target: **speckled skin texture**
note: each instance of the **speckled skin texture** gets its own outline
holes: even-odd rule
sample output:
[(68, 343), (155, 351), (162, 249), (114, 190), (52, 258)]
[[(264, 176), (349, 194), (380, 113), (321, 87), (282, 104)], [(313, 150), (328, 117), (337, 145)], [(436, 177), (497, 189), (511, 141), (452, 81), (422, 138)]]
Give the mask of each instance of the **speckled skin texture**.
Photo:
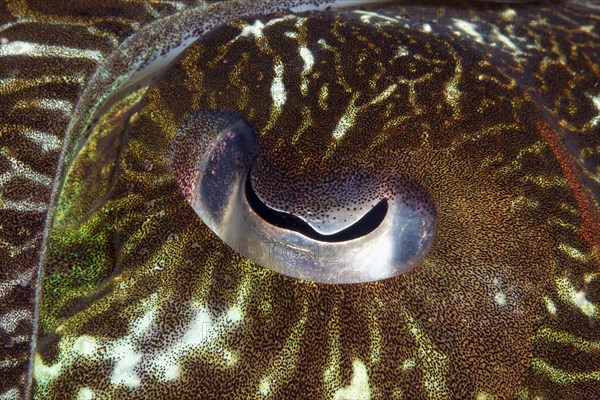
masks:
[[(183, 16), (174, 31), (192, 20), (200, 39), (152, 81), (127, 90), (110, 84), (130, 80), (129, 70), (142, 69), (158, 53), (177, 45), (168, 23), (140, 30), (143, 24), (175, 11), (179, 3), (113, 3), (97, 6), (78, 1), (55, 7), (21, 0), (0, 4), (0, 274), (1, 398), (277, 398), (386, 399), (390, 398), (561, 399), (593, 398), (600, 390), (599, 266), (600, 262), (599, 150), (600, 146), (599, 7), (583, 1), (548, 4), (412, 3), (290, 14), (283, 3), (230, 2)], [(313, 212), (323, 218), (346, 209), (348, 218), (354, 218), (354, 209), (388, 195), (386, 182), (414, 182), (432, 198), (438, 218), (432, 246), (418, 268), (394, 278), (364, 284), (327, 285), (281, 276), (239, 255), (200, 220), (175, 179), (170, 156), (179, 129), (197, 110), (226, 110), (242, 114), (256, 132), (260, 151), (251, 172), (254, 188), (266, 205), (302, 216)], [(201, 154), (212, 138), (209, 128), (205, 137), (189, 152)], [(135, 31), (141, 32), (118, 52), (112, 51)], [(354, 178), (352, 191), (340, 186)]]

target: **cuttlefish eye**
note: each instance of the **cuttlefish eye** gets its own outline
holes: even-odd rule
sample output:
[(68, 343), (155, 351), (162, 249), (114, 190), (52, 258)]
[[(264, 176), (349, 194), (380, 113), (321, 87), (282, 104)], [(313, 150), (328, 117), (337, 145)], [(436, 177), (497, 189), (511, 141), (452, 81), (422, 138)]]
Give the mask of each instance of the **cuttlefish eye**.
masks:
[[(23, 76), (5, 78), (5, 64), (0, 64), (0, 91), (10, 111), (0, 133), (19, 132), (19, 145), (0, 148), (1, 211), (15, 215), (0, 224), (1, 247), (7, 231), (17, 239), (0, 263), (30, 262), (38, 275), (34, 305), (35, 342), (27, 348), (26, 383), (33, 398), (124, 399), (134, 398), (379, 399), (501, 399), (594, 398), (598, 379), (598, 346), (600, 231), (598, 169), (600, 109), (597, 8), (587, 0), (510, 5), (478, 1), (370, 2), (360, 6), (345, 0), (235, 0), (189, 8), (149, 23), (124, 40), (116, 50), (80, 51), (103, 37), (108, 44), (130, 16), (119, 7), (139, 9), (141, 2), (111, 2), (108, 18), (63, 18), (62, 10), (38, 23), (43, 7), (36, 2), (8, 2), (7, 10), (16, 15), (27, 5), (31, 9), (0, 29), (33, 40), (46, 36), (48, 43), (36, 46), (0, 36), (0, 59), (21, 63), (27, 50), (37, 64)], [(68, 123), (60, 156), (27, 164), (33, 147), (59, 150), (35, 124), (41, 120), (55, 131), (56, 114), (68, 108), (61, 89), (78, 101)], [(21, 181), (53, 187), (43, 232), (29, 239), (19, 224), (46, 206), (20, 194)], [(18, 339), (29, 309), (12, 309), (0, 315), (0, 330)], [(108, 54), (91, 76), (70, 71), (85, 66)], [(14, 300), (20, 293), (1, 283), (0, 295)], [(52, 75), (52, 61), (59, 54), (67, 67)], [(72, 93), (83, 75), (88, 76), (79, 98)], [(48, 28), (31, 35), (23, 25)], [(0, 362), (9, 368), (16, 363), (11, 355)], [(0, 390), (0, 398), (12, 398), (16, 392)], [(19, 111), (30, 111), (34, 126)], [(150, 2), (178, 7), (181, 2)], [(31, 101), (39, 85), (42, 98)]]
[[(203, 221), (226, 243), (260, 265), (289, 276), (327, 283), (355, 283), (389, 278), (417, 267), (431, 244), (435, 225), (434, 206), (425, 191), (398, 170), (394, 176), (386, 176), (376, 171), (352, 170), (345, 164), (357, 162), (350, 158), (339, 159), (337, 168), (328, 171), (330, 177), (319, 185), (303, 181), (301, 177), (287, 181), (262, 160), (257, 138), (251, 125), (242, 115), (231, 111), (202, 111), (192, 115), (178, 133), (173, 143), (171, 161), (174, 174), (186, 198)], [(260, 185), (264, 181), (272, 181), (286, 190), (269, 193), (269, 185)]]

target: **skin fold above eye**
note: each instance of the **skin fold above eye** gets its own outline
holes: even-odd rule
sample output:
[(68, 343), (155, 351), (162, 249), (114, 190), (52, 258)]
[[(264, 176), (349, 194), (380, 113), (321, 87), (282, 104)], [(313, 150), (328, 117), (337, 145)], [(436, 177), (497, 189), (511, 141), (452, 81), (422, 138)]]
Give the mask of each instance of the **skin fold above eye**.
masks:
[(433, 399), (594, 398), (599, 386), (600, 214), (598, 176), (600, 94), (598, 8), (593, 2), (316, 2), (229, 1), (189, 8), (175, 2), (43, 5), (36, 2), (6, 2), (0, 24), (0, 273), (0, 332), (2, 338), (0, 398), (198, 398)]

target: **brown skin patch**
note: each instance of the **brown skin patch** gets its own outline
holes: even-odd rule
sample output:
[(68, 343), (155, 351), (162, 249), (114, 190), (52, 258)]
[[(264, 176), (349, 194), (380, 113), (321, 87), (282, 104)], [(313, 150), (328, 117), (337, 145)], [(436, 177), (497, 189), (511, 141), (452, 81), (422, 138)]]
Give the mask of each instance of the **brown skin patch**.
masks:
[[(46, 211), (11, 210), (5, 202), (25, 200), (32, 203), (48, 204), (51, 194), (50, 184), (54, 176), (64, 134), (70, 116), (58, 111), (45, 110), (36, 105), (38, 100), (51, 98), (76, 104), (87, 79), (98, 66), (97, 61), (81, 58), (70, 59), (46, 57), (33, 58), (21, 55), (10, 57), (4, 57), (0, 63), (0, 98), (0, 120), (0, 173), (9, 172), (14, 175), (0, 191), (0, 280), (9, 284), (3, 293), (1, 309), (3, 313), (13, 310), (29, 310), (33, 316), (37, 280), (36, 271), (42, 252), (41, 241), (47, 215)], [(49, 11), (47, 2), (29, 1), (7, 1), (0, 4), (0, 20), (2, 24), (13, 23), (21, 18), (29, 18), (27, 22), (6, 27), (0, 34), (1, 46), (16, 41), (30, 41), (35, 43), (95, 50), (108, 54), (114, 50), (115, 43), (119, 43), (135, 30), (133, 25), (153, 19), (156, 14), (151, 14), (152, 4), (141, 10), (139, 4), (116, 1), (109, 7), (98, 7), (94, 15), (82, 16), (82, 11), (90, 6), (85, 0), (62, 3), (59, 13)], [(29, 318), (20, 321), (10, 333), (4, 330), (0, 331), (0, 359), (8, 361), (0, 367), (0, 394), (15, 389), (19, 396), (26, 396), (31, 340), (33, 329), (33, 321)], [(57, 145), (46, 149), (26, 134), (32, 131), (42, 131), (55, 139)], [(98, 22), (92, 33), (86, 26), (77, 26), (78, 22), (84, 25), (104, 15), (104, 22)], [(174, 12), (172, 5), (156, 3), (155, 11)], [(38, 175), (32, 180), (31, 173)], [(10, 161), (18, 161), (17, 166)]]
[[(41, 317), (57, 317), (63, 324), (58, 337), (87, 335), (108, 342), (128, 335), (132, 322), (148, 312), (139, 303), (156, 292), (159, 299), (153, 334), (136, 343), (148, 354), (177, 344), (201, 303), (216, 320), (237, 304), (243, 312), (243, 321), (186, 356), (177, 382), (161, 381), (153, 370), (140, 372), (141, 386), (135, 390), (111, 384), (115, 360), (75, 357), (50, 386), (38, 386), (38, 397), (76, 397), (81, 386), (118, 398), (170, 398), (191, 395), (204, 398), (258, 397), (260, 383), (269, 377), (274, 398), (327, 398), (352, 382), (356, 359), (366, 367), (372, 398), (403, 394), (407, 398), (470, 398), (485, 394), (512, 399), (517, 394), (585, 398), (595, 393), (594, 382), (574, 376), (566, 385), (538, 364), (540, 360), (569, 374), (597, 370), (597, 351), (588, 345), (599, 339), (595, 317), (586, 316), (571, 301), (560, 279), (566, 279), (591, 302), (598, 302), (598, 266), (595, 236), (598, 205), (593, 186), (586, 190), (585, 172), (593, 171), (597, 129), (585, 126), (594, 113), (585, 97), (596, 72), (597, 49), (590, 48), (590, 35), (578, 29), (586, 24), (585, 7), (566, 5), (552, 9), (525, 6), (519, 16), (528, 22), (542, 13), (556, 29), (532, 24), (521, 24), (522, 36), (548, 44), (540, 47), (552, 62), (544, 67), (534, 51), (521, 60), (456, 37), (430, 37), (421, 32), (397, 26), (371, 25), (334, 12), (309, 18), (310, 29), (298, 33), (316, 57), (307, 95), (301, 94), (302, 61), (297, 52), (299, 43), (286, 37), (284, 32), (300, 30), (291, 20), (264, 30), (268, 43), (246, 38), (227, 46), (245, 23), (239, 21), (210, 33), (181, 59), (154, 87), (133, 121), (111, 197), (83, 226), (52, 234), (45, 277), (57, 272), (63, 281), (46, 281), (46, 303), (58, 306)], [(239, 257), (196, 217), (173, 178), (167, 150), (177, 129), (195, 108), (234, 109), (247, 116), (260, 137), (262, 169), (255, 177), (266, 200), (306, 208), (311, 198), (303, 194), (334, 183), (339, 175), (358, 174), (375, 183), (400, 171), (429, 191), (438, 211), (438, 231), (432, 248), (420, 267), (396, 278), (362, 285), (318, 285), (277, 275)], [(33, 125), (61, 136), (68, 118), (34, 107), (36, 90), (45, 96), (75, 101), (82, 88), (67, 81), (39, 83), (6, 95), (5, 114), (19, 133)], [(0, 136), (6, 157), (0, 159), (1, 171), (10, 170), (9, 156), (17, 155), (33, 168), (52, 177), (58, 151), (46, 155), (8, 131)], [(43, 228), (45, 214), (2, 211), (2, 240), (20, 246)], [(5, 187), (8, 199), (47, 202), (51, 194), (28, 182)], [(271, 90), (276, 62), (281, 62), (287, 98), (281, 112), (273, 121)], [(48, 366), (59, 358), (57, 333), (53, 329), (40, 332), (39, 353)], [(337, 143), (331, 135), (354, 95), (358, 93), (356, 122)], [(0, 265), (36, 265), (40, 248), (34, 246), (21, 253), (0, 252)], [(8, 309), (31, 308), (33, 283), (10, 293)], [(86, 289), (62, 305), (48, 289), (78, 287), (86, 283)], [(575, 163), (559, 139), (568, 133), (577, 139), (583, 161)], [(399, 41), (426, 62), (392, 60)], [(487, 7), (482, 19), (495, 20), (502, 29), (503, 5)], [(560, 71), (585, 70), (574, 80), (552, 68), (561, 53), (568, 56)], [(80, 60), (58, 65), (57, 75), (70, 76), (66, 67), (81, 66), (88, 75), (91, 67)], [(420, 7), (406, 6), (388, 12), (417, 19)], [(22, 362), (6, 373), (12, 386), (26, 370)], [(393, 83), (399, 85), (393, 94), (371, 106), (365, 106)], [(326, 109), (319, 106), (319, 89), (327, 82), (329, 95)], [(110, 10), (104, 25), (121, 33), (116, 15)], [(234, 353), (236, 364), (224, 366), (223, 348)], [(310, 109), (311, 126), (301, 132), (301, 117)], [(570, 333), (589, 344), (561, 340), (560, 332)], [(26, 345), (3, 356), (27, 357)], [(90, 268), (83, 280), (71, 279), (78, 268)], [(556, 317), (547, 312), (546, 298), (559, 307)], [(462, 17), (468, 6), (444, 10)], [(32, 107), (15, 111), (17, 101), (31, 102)], [(320, 49), (317, 39), (324, 38), (333, 50)], [(27, 12), (39, 18), (42, 9), (32, 5)], [(461, 94), (446, 89), (452, 77)], [(569, 113), (565, 102), (571, 101), (580, 113)], [(448, 20), (441, 20), (434, 28), (445, 32)], [(30, 333), (30, 325), (23, 323), (16, 332)], [(576, 23), (560, 17), (561, 11), (571, 16)], [(21, 65), (13, 59), (0, 67)], [(14, 267), (9, 268), (6, 279), (13, 279)], [(584, 257), (565, 249), (578, 249)], [(321, 193), (326, 206), (328, 191)]]

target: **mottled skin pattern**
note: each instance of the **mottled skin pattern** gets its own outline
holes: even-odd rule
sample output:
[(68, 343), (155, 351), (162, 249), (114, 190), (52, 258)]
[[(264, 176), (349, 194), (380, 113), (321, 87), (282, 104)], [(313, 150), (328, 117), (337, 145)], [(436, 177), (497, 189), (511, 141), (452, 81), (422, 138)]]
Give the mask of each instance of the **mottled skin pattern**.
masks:
[[(600, 61), (598, 8), (584, 2), (511, 6), (471, 4), (386, 6), (360, 11), (314, 13), (284, 18), (285, 13), (232, 21), (207, 33), (146, 91), (136, 91), (105, 112), (80, 153), (62, 190), (54, 195), (53, 227), (46, 242), (42, 234), (61, 145), (73, 107), (98, 63), (141, 24), (173, 10), (174, 5), (117, 3), (95, 8), (83, 1), (56, 9), (23, 1), (1, 4), (0, 61), (0, 227), (0, 334), (2, 338), (0, 398), (59, 398), (471, 398), (592, 399), (600, 391), (599, 268)], [(260, 151), (254, 178), (265, 203), (291, 205), (294, 198), (319, 182), (359, 173), (387, 179), (399, 170), (427, 190), (436, 206), (439, 224), (432, 248), (418, 268), (395, 278), (366, 284), (322, 285), (277, 275), (238, 255), (203, 224), (186, 201), (172, 174), (168, 150), (181, 124), (197, 109), (235, 109), (247, 118), (258, 134)], [(8, 46), (19, 41), (63, 46), (63, 53), (31, 57)], [(45, 250), (43, 291), (39, 304), (35, 299), (38, 260)], [(29, 351), (36, 305), (39, 309), (38, 334), (34, 356)], [(353, 117), (342, 135), (336, 130), (343, 115)], [(314, 61), (307, 73), (302, 47), (309, 49)], [(74, 155), (78, 141), (68, 137), (66, 153)], [(68, 47), (98, 51), (73, 56)]]
[[(128, 3), (120, 1), (106, 1), (99, 5), (73, 2), (56, 7), (44, 1), (2, 1), (0, 5), (0, 45), (3, 50), (0, 66), (0, 155), (0, 297), (2, 313), (0, 335), (0, 377), (0, 394), (6, 398), (19, 398), (23, 396), (28, 385), (28, 371), (32, 338), (38, 263), (40, 258), (43, 232), (58, 158), (70, 114), (83, 90), (87, 80), (105, 57), (109, 56), (120, 43), (139, 28), (141, 24), (152, 20), (162, 13), (175, 12), (175, 5), (164, 2), (146, 3)], [(7, 45), (20, 41), (50, 45), (64, 50), (44, 56), (31, 57), (26, 53), (12, 55), (3, 53)], [(79, 49), (94, 50), (94, 57), (87, 54), (72, 54)], [(51, 101), (43, 104), (44, 99)]]

